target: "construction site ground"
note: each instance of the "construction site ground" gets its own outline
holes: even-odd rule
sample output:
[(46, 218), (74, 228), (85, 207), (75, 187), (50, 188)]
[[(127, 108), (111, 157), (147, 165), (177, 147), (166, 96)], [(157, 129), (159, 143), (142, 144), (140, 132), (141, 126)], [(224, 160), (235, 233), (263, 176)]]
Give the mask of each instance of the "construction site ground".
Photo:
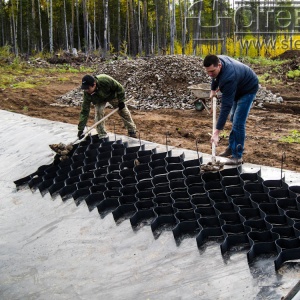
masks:
[[(245, 162), (274, 167), (281, 167), (283, 153), (285, 153), (283, 168), (300, 172), (300, 143), (293, 143), (281, 142), (280, 138), (292, 136), (292, 131), (300, 132), (300, 102), (298, 81), (290, 81), (276, 84), (276, 86), (267, 86), (274, 93), (279, 92), (284, 100), (283, 104), (265, 103), (263, 108), (253, 107), (250, 113), (247, 123), (247, 137), (244, 158)], [(196, 139), (198, 142), (199, 152), (211, 153), (210, 134), (212, 130), (212, 116), (205, 111), (165, 109), (146, 111), (131, 109), (132, 116), (137, 126), (140, 138), (146, 140), (162, 144), (166, 144), (166, 138), (169, 145), (187, 149), (196, 150)], [(56, 106), (56, 99), (62, 95), (79, 86), (83, 73), (77, 73), (70, 75), (65, 75), (66, 79), (62, 82), (58, 80), (59, 74), (51, 74), (47, 80), (48, 84), (34, 89), (18, 89), (12, 88), (0, 89), (0, 109), (40, 118), (72, 124), (77, 124), (80, 111), (80, 107)], [(119, 115), (113, 114), (106, 123), (108, 131), (120, 134), (127, 134)], [(221, 153), (227, 145), (231, 125), (228, 120), (216, 153)], [(88, 124), (90, 127), (94, 122), (94, 114), (92, 110)], [(174, 81), (173, 85), (174, 91), (178, 82)], [(263, 68), (257, 72), (265, 72)], [(107, 112), (111, 111), (108, 107)]]

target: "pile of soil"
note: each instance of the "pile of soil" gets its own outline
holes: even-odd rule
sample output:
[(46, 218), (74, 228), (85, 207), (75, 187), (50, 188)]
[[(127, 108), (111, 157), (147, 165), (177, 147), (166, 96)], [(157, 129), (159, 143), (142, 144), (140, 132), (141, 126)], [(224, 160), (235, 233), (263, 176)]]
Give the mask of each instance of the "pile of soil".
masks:
[[(293, 81), (288, 81), (266, 87), (275, 93), (281, 88), (282, 103), (270, 103), (266, 106), (252, 108), (247, 124), (247, 137), (244, 158), (245, 162), (277, 167), (281, 168), (281, 161), (283, 153), (287, 155), (282, 166), (286, 169), (293, 170), (300, 172), (300, 144), (294, 143), (284, 143), (279, 140), (283, 137), (291, 135), (292, 130), (300, 131), (299, 100), (287, 101), (285, 95), (292, 97), (299, 97), (295, 91), (297, 84)], [(205, 110), (200, 112), (193, 109), (181, 109), (165, 108), (148, 111), (136, 110), (131, 108), (132, 116), (136, 124), (141, 139), (165, 145), (167, 135), (169, 145), (187, 149), (196, 150), (196, 139), (200, 152), (211, 153), (210, 136), (212, 129), (212, 117)], [(35, 117), (68, 123), (77, 124), (80, 111), (80, 106), (58, 105), (56, 99), (79, 87), (82, 76), (86, 73), (64, 74), (64, 81), (58, 80), (62, 74), (58, 72), (49, 74), (47, 80), (49, 84), (33, 89), (20, 89), (8, 88), (0, 90), (0, 109), (2, 109)], [(182, 95), (178, 90), (185, 91), (188, 85), (199, 82), (190, 82), (184, 78), (180, 81), (178, 74), (174, 74), (175, 78), (169, 77), (163, 80), (177, 92), (172, 97), (175, 101), (179, 101)], [(107, 128), (111, 133), (115, 129), (118, 134), (127, 134), (118, 114), (113, 114), (106, 123)], [(231, 125), (227, 121), (220, 144), (217, 148), (217, 153), (222, 152), (227, 145)], [(157, 71), (153, 75), (148, 72), (144, 77), (140, 76), (140, 82), (136, 83), (136, 89), (144, 85), (146, 90), (149, 85), (149, 78), (156, 78)], [(139, 64), (135, 60), (131, 71), (125, 69), (118, 75), (128, 79), (135, 72), (139, 72)], [(108, 71), (113, 69), (114, 64), (101, 62), (100, 68)], [(91, 112), (88, 124), (90, 126), (94, 123), (92, 110)], [(268, 68), (260, 66), (259, 72), (268, 72)], [(166, 56), (159, 59), (168, 61), (170, 57)], [(117, 73), (109, 72), (108, 74), (116, 77)], [(280, 78), (283, 74), (272, 73)], [(69, 141), (56, 141), (66, 143)]]

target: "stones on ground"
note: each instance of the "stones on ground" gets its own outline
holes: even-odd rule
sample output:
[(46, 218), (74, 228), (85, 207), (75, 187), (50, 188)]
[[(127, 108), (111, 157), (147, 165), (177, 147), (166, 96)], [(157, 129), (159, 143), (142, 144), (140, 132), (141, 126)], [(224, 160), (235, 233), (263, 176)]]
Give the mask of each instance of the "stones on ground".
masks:
[[(108, 74), (118, 80), (125, 88), (127, 98), (134, 97), (135, 103), (130, 106), (140, 110), (152, 110), (168, 108), (188, 110), (189, 109), (195, 109), (194, 103), (197, 99), (188, 88), (190, 85), (202, 83), (210, 83), (211, 80), (204, 70), (202, 66), (203, 59), (195, 56), (180, 56), (170, 55), (168, 56), (158, 56), (147, 58), (113, 60), (99, 64), (99, 68), (94, 75), (102, 73)], [(73, 106), (80, 106), (82, 102), (83, 91), (79, 87), (56, 99), (58, 103)], [(264, 87), (260, 87), (254, 103), (257, 107), (262, 107), (264, 102), (283, 103), (282, 97), (275, 95)]]

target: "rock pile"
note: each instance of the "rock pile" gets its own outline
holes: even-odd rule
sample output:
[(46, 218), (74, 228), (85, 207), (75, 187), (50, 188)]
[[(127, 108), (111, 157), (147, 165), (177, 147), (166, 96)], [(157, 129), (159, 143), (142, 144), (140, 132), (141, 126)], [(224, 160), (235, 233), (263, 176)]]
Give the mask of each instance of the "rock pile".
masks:
[[(205, 72), (202, 66), (202, 59), (194, 56), (173, 56), (160, 56), (145, 58), (118, 60), (112, 60), (104, 64), (100, 65), (95, 75), (102, 73), (108, 74), (118, 80), (125, 87), (127, 98), (134, 97), (135, 101), (134, 105), (137, 109), (144, 110), (151, 110), (163, 108), (186, 109), (194, 109), (194, 102), (196, 98), (187, 87), (191, 85), (202, 83), (208, 83), (211, 81)], [(77, 106), (81, 104), (83, 92), (78, 88), (60, 97), (57, 101), (62, 104), (67, 104), (71, 106)], [(260, 88), (256, 100), (256, 105), (263, 106), (263, 102), (282, 102), (283, 100), (264, 88)]]

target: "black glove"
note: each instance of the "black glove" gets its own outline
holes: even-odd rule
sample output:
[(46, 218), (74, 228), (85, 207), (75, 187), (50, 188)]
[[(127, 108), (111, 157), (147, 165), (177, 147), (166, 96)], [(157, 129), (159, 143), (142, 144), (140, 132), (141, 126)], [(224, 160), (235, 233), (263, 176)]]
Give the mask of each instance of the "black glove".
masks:
[(83, 130), (79, 130), (77, 136), (80, 140), (81, 139), (84, 137), (83, 132)]
[(125, 107), (125, 103), (123, 102), (119, 102), (118, 104), (119, 110), (121, 110)]

